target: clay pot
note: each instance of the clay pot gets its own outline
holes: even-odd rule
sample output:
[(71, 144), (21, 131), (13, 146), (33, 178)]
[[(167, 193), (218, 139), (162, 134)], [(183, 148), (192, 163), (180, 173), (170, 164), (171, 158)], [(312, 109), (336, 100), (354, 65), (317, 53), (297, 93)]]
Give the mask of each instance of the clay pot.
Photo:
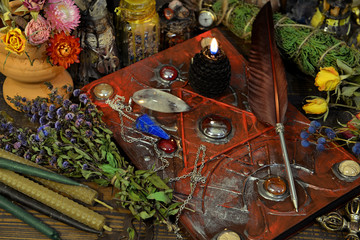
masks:
[[(7, 100), (7, 96), (12, 98), (18, 95), (22, 97), (26, 97), (28, 99), (34, 99), (38, 96), (47, 98), (50, 92), (51, 92), (44, 83), (49, 82), (56, 88), (60, 90), (62, 86), (67, 85), (73, 86), (73, 82), (71, 77), (64, 67), (56, 66), (52, 66), (47, 60), (45, 43), (40, 48), (33, 46), (28, 43), (26, 45), (25, 51), (29, 56), (29, 57), (24, 53), (20, 56), (14, 53), (10, 53), (8, 56), (8, 50), (5, 50), (5, 46), (1, 41), (0, 46), (0, 72), (6, 76), (3, 86), (3, 95), (6, 101), (12, 108), (17, 109)], [(70, 97), (65, 95), (65, 92), (63, 92), (64, 97)], [(0, 33), (0, 38), (3, 36)], [(30, 60), (34, 62), (31, 64)]]

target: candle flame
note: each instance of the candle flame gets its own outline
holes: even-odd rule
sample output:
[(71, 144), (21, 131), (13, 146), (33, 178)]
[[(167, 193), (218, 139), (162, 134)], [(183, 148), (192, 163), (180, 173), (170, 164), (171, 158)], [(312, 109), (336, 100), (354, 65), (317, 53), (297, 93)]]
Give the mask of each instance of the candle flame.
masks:
[(213, 38), (210, 45), (210, 53), (214, 55), (217, 54), (218, 50), (218, 44), (216, 39), (214, 38)]

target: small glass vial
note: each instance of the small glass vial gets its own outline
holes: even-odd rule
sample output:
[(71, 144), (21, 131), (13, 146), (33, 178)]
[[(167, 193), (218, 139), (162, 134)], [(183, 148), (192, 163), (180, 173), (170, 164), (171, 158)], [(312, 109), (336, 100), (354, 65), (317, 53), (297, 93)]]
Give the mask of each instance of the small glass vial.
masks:
[(156, 11), (156, 0), (121, 0), (118, 7), (115, 10), (117, 17), (117, 44), (120, 51), (124, 66), (127, 66), (152, 55), (158, 52), (159, 48), (159, 40), (160, 30), (159, 17)]

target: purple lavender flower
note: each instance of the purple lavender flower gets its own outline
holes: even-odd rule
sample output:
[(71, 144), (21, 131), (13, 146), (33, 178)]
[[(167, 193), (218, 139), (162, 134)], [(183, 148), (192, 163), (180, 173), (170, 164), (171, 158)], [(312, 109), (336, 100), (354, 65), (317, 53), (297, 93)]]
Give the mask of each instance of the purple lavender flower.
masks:
[(22, 144), (20, 144), (22, 143), (18, 141), (13, 144), (14, 149), (16, 149), (16, 150), (20, 148)]
[(41, 110), (46, 111), (48, 107), (48, 105), (46, 103), (42, 103), (41, 106)]
[(64, 109), (60, 107), (56, 112), (57, 116), (60, 118), (61, 117), (65, 114), (65, 110)]
[(75, 126), (78, 127), (79, 127), (83, 124), (84, 120), (82, 118), (78, 118), (75, 122)]
[(76, 116), (77, 119), (84, 118), (85, 117), (84, 113), (78, 113)]
[(27, 98), (26, 100), (26, 97), (22, 97), (21, 101), (24, 102), (26, 102)]
[(28, 160), (32, 159), (31, 158), (31, 153), (28, 151), (24, 153), (23, 157)]
[(80, 95), (81, 91), (80, 89), (76, 89), (73, 91), (73, 95), (74, 97), (78, 97)]
[(49, 132), (45, 129), (43, 129), (42, 132), (46, 138), (47, 137), (49, 136)]
[(72, 86), (68, 86), (67, 88), (67, 92), (72, 92), (73, 91), (73, 87)]
[(11, 151), (11, 145), (10, 144), (6, 144), (5, 147), (6, 152), (7, 151)]
[(25, 140), (21, 140), (22, 147), (23, 146), (27, 146), (28, 144), (29, 143)]
[(14, 128), (12, 123), (10, 122), (8, 122), (7, 124), (7, 128), (6, 126), (7, 130), (12, 130)]
[(54, 112), (56, 110), (56, 106), (53, 104), (52, 103), (49, 107), (49, 110), (50, 112)]
[(94, 110), (95, 109), (95, 105), (93, 104), (89, 104), (87, 107), (87, 109)]
[(75, 116), (75, 114), (70, 112), (71, 113), (67, 113), (65, 116), (65, 120), (67, 121), (71, 121)]
[(41, 149), (39, 153), (39, 155), (44, 156), (46, 153), (47, 152), (43, 149)]
[(91, 114), (93, 110), (94, 109), (88, 108), (84, 111), (88, 114)]
[(50, 160), (50, 164), (54, 166), (55, 165), (57, 161), (57, 157), (56, 156), (52, 156)]
[(69, 163), (68, 161), (64, 161), (62, 164), (63, 169), (64, 168), (68, 168), (70, 164)]
[(77, 104), (72, 104), (69, 106), (69, 110), (73, 112), (77, 112), (78, 110), (79, 105)]
[(92, 123), (90, 121), (86, 121), (85, 124), (90, 128), (92, 128)]
[(85, 170), (86, 170), (90, 167), (86, 164), (87, 163), (83, 164), (82, 169)]
[(35, 141), (40, 142), (41, 141), (41, 137), (39, 135), (35, 135)]
[(37, 116), (36, 114), (33, 114), (30, 120), (30, 121), (34, 123), (37, 122), (38, 117)]
[(36, 106), (32, 106), (30, 112), (33, 114), (37, 113), (38, 110)]
[(43, 117), (40, 117), (39, 121), (40, 125), (44, 125), (48, 122), (45, 116), (41, 116)]
[(88, 137), (92, 137), (93, 135), (93, 131), (89, 130), (86, 130), (85, 135)]
[(45, 111), (41, 109), (41, 110), (38, 111), (38, 116), (41, 116), (39, 117), (44, 116), (46, 115), (46, 112)]
[(30, 113), (31, 109), (30, 106), (27, 105), (23, 107), (23, 111), (27, 113)]
[(39, 164), (42, 162), (42, 155), (37, 155), (35, 161), (38, 165)]
[(38, 100), (34, 100), (33, 102), (33, 106), (36, 106), (34, 107), (38, 108), (40, 104)]
[(66, 129), (65, 131), (65, 135), (67, 138), (71, 138), (72, 136), (72, 131), (70, 129)]
[(74, 138), (71, 138), (70, 141), (73, 145), (74, 144), (78, 141)]
[(54, 127), (57, 131), (60, 131), (62, 127), (62, 123), (60, 121), (56, 121)]
[(57, 95), (56, 98), (56, 102), (57, 104), (61, 104), (62, 100), (63, 102), (63, 97), (61, 95)]
[(21, 142), (21, 140), (25, 140), (25, 138), (24, 133), (19, 133), (17, 137), (19, 141), (20, 140)]
[(55, 117), (55, 113), (53, 110), (52, 112), (48, 112), (47, 114), (47, 118), (50, 119), (54, 119)]
[(63, 107), (66, 109), (68, 109), (69, 105), (70, 107), (71, 101), (67, 99), (66, 99), (63, 101)]
[(85, 104), (88, 102), (88, 98), (86, 94), (84, 93), (83, 93), (79, 95), (79, 100)]

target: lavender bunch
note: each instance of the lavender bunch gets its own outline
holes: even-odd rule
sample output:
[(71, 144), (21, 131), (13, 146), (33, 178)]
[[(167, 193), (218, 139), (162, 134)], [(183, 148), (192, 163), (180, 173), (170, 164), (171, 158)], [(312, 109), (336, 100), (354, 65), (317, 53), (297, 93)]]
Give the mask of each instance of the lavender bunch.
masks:
[(51, 91), (48, 98), (38, 98), (34, 100), (28, 100), (19, 96), (8, 98), (19, 110), (24, 112), (32, 122), (36, 123), (36, 129), (24, 129), (15, 127), (5, 114), (0, 114), (0, 147), (32, 161), (52, 168), (61, 174), (73, 177), (83, 177), (102, 185), (113, 184), (118, 191), (116, 199), (120, 206), (130, 209), (137, 220), (152, 219), (157, 223), (166, 223), (171, 229), (176, 229), (168, 218), (178, 213), (181, 202), (172, 203), (173, 192), (159, 176), (152, 170), (135, 170), (133, 166), (124, 160), (112, 139), (112, 133), (101, 119), (102, 114), (84, 93), (77, 89), (75, 90), (64, 85), (65, 92), (73, 94), (71, 100), (65, 99), (59, 94), (57, 89), (52, 89), (52, 85), (47, 85)]
[(112, 132), (105, 125), (101, 119), (102, 114), (90, 100), (85, 93), (81, 93), (79, 89), (74, 90), (70, 87), (64, 86), (65, 91), (72, 94), (71, 100), (64, 99), (63, 95), (58, 94), (58, 89), (52, 89), (52, 85), (47, 85), (52, 91), (48, 98), (38, 98), (34, 100), (28, 100), (20, 96), (12, 98), (8, 98), (19, 110), (24, 112), (29, 117), (30, 121), (38, 124), (37, 130), (23, 129), (14, 127), (11, 122), (7, 121), (3, 117), (1, 120), (0, 138), (1, 144), (5, 149), (39, 164), (49, 165), (54, 168), (59, 172), (72, 177), (84, 177), (85, 179), (94, 178), (101, 184), (105, 184), (109, 183), (114, 173), (114, 169), (124, 166), (125, 163), (112, 139)]

